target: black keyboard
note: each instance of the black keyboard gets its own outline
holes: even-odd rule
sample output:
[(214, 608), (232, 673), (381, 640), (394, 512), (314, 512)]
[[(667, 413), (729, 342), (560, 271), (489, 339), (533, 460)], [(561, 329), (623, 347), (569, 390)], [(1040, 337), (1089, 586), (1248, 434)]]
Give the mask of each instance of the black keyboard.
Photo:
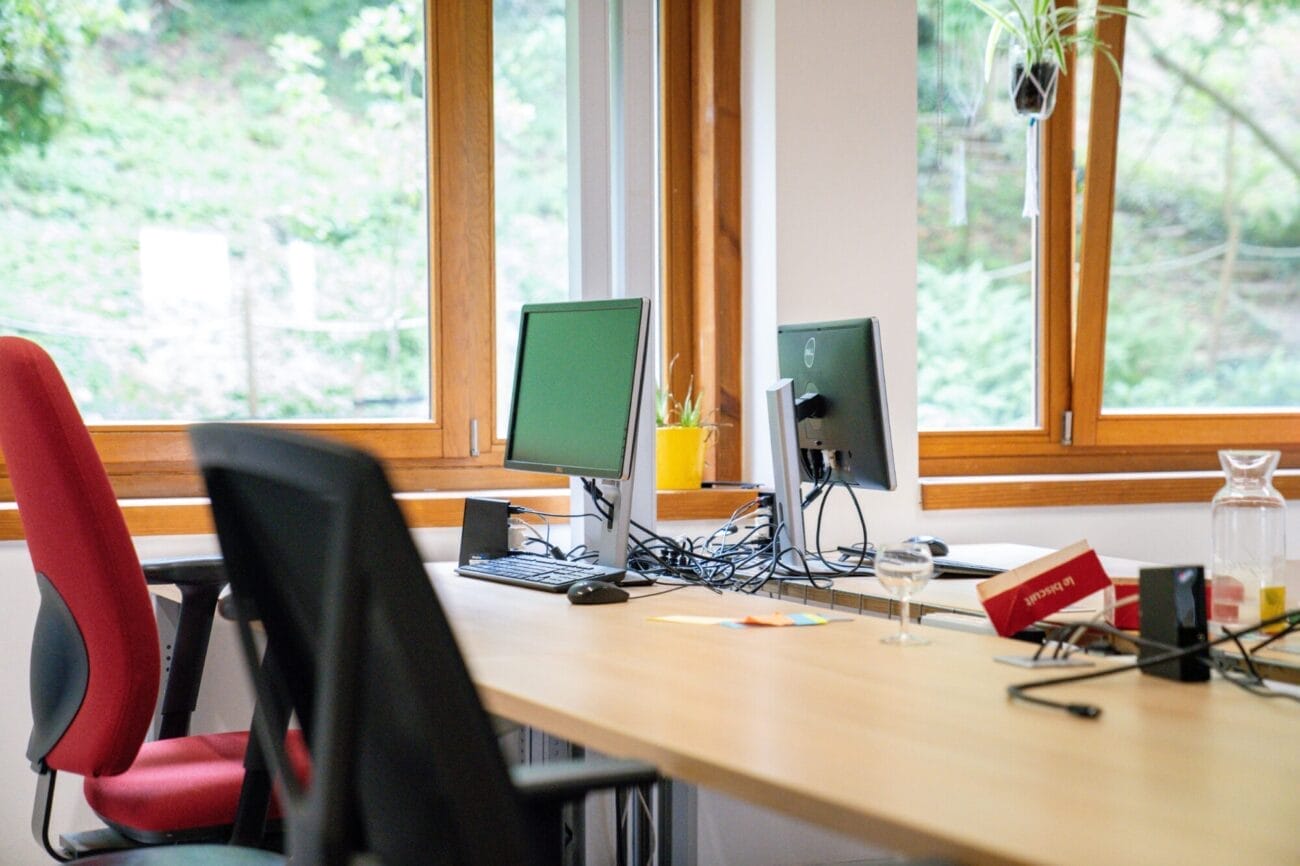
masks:
[(552, 592), (566, 591), (570, 585), (582, 580), (597, 579), (619, 584), (624, 574), (624, 570), (586, 562), (561, 560), (538, 554), (521, 553), (497, 558), (485, 559), (473, 559), (457, 568), (458, 574)]

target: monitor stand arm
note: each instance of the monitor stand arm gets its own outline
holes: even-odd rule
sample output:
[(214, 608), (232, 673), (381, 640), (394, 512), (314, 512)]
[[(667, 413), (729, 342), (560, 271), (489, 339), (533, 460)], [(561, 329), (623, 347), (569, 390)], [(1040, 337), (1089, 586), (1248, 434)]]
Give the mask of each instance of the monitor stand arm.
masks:
[(806, 565), (801, 557), (807, 550), (807, 544), (801, 494), (795, 399), (792, 379), (782, 378), (767, 389), (768, 417), (774, 473), (774, 512), (772, 517), (776, 550), (784, 551), (779, 563), (797, 571), (803, 571)]
[(632, 483), (631, 479), (623, 481), (599, 479), (595, 482), (603, 497), (609, 510), (609, 519), (603, 522), (599, 534), (597, 549), (600, 564), (618, 567), (626, 567), (631, 515)]

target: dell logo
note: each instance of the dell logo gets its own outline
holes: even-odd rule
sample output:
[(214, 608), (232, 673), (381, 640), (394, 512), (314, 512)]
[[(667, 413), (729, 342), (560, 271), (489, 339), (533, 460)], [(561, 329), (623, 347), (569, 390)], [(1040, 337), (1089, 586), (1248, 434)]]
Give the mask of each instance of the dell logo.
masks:
[(810, 369), (813, 367), (815, 358), (816, 344), (815, 337), (810, 337), (807, 341), (804, 347), (803, 358), (805, 366)]

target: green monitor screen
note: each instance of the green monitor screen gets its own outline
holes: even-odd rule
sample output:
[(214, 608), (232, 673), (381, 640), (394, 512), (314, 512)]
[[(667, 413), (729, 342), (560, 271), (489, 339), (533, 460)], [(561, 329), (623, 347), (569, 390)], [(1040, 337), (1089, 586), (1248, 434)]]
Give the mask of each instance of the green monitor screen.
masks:
[(525, 305), (522, 310), (505, 464), (509, 468), (609, 479), (629, 478), (643, 375), (649, 303), (641, 298)]

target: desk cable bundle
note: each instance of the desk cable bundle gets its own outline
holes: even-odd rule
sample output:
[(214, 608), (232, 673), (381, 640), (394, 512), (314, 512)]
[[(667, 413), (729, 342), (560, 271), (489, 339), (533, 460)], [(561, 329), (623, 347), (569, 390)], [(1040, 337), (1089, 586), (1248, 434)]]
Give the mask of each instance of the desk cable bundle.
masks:
[[(822, 478), (805, 501), (806, 506), (821, 495), (822, 505), (818, 512), (816, 536), (820, 540), (822, 516), (826, 499), (822, 494), (836, 486), (844, 486), (853, 500), (862, 531), (863, 547), (855, 562), (835, 563), (819, 551), (806, 555), (801, 551), (794, 551), (804, 568), (792, 569), (781, 564), (781, 557), (789, 551), (776, 547), (781, 534), (768, 509), (768, 520), (748, 528), (739, 540), (726, 542), (721, 539), (741, 530), (735, 522), (762, 507), (762, 500), (756, 499), (737, 508), (723, 525), (706, 537), (698, 539), (672, 539), (655, 532), (635, 521), (631, 525), (641, 537), (634, 534), (630, 537), (629, 567), (647, 576), (673, 578), (718, 590), (729, 589), (752, 593), (761, 588), (770, 577), (781, 576), (806, 579), (819, 588), (828, 587), (831, 574), (813, 572), (809, 560), (818, 561), (835, 575), (872, 574), (869, 568), (864, 569), (868, 557), (865, 520), (852, 488)], [(607, 504), (597, 485), (585, 479), (583, 483), (598, 513), (589, 516), (605, 519), (608, 515)]]
[[(779, 540), (785, 536), (764, 496), (742, 504), (719, 527), (706, 536), (671, 538), (654, 531), (636, 521), (631, 521), (627, 567), (652, 579), (677, 581), (684, 585), (702, 585), (716, 592), (726, 589), (749, 593), (757, 592), (773, 577), (804, 579), (819, 588), (827, 588), (833, 576), (872, 575), (865, 519), (853, 489), (822, 474), (802, 504), (807, 507), (820, 498), (815, 531), (816, 549), (808, 552), (780, 546)], [(586, 478), (582, 483), (592, 501), (594, 511), (571, 514), (544, 512), (520, 506), (509, 506), (510, 526), (526, 533), (521, 547), (539, 547), (546, 556), (569, 561), (595, 561), (597, 553), (580, 543), (564, 551), (551, 540), (550, 519), (577, 520), (609, 520), (611, 506), (597, 484)], [(830, 492), (837, 486), (844, 487), (852, 500), (862, 534), (862, 542), (837, 562), (820, 550), (822, 520)], [(766, 517), (748, 526), (738, 525), (741, 520), (761, 512)], [(520, 519), (525, 515), (541, 519), (544, 529), (539, 529), (535, 522)]]
[[(1083, 718), (1098, 718), (1102, 708), (1092, 704), (1057, 701), (1028, 694), (1032, 690), (1055, 685), (1079, 682), (1150, 667), (1198, 655), (1216, 646), (1230, 642), (1235, 644), (1247, 668), (1246, 675), (1235, 671), (1222, 657), (1200, 658), (1202, 663), (1220, 672), (1223, 678), (1253, 695), (1268, 698), (1284, 698), (1300, 702), (1300, 697), (1292, 693), (1268, 689), (1254, 662), (1251, 654), (1300, 629), (1300, 609), (1294, 609), (1242, 629), (1226, 630), (1223, 635), (1184, 647), (1176, 647), (1142, 638), (1100, 622), (1088, 623), (1087, 628), (1130, 640), (1139, 645), (1163, 651), (1131, 663), (1110, 668), (1016, 684), (1007, 687), (1008, 698), (1062, 710)], [(1256, 645), (1248, 652), (1240, 641), (1241, 637), (1283, 623), (1285, 627)]]

